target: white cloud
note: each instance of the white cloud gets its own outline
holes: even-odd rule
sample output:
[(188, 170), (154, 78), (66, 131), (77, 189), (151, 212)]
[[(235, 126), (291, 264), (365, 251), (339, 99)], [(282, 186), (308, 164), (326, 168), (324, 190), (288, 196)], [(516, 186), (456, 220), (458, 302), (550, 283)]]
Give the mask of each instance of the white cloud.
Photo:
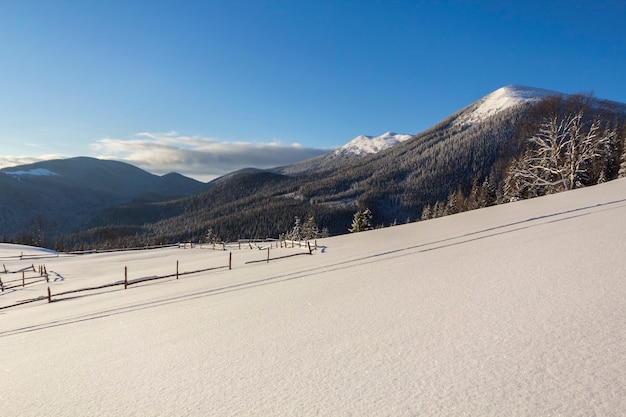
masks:
[(66, 158), (60, 155), (54, 154), (48, 154), (50, 155), (35, 156), (0, 156), (0, 168), (3, 168), (17, 166), (30, 164), (47, 160), (59, 159)]
[(159, 175), (171, 172), (176, 172), (203, 181), (207, 181), (242, 168), (252, 167), (263, 169), (286, 165), (326, 153), (329, 150), (306, 148), (299, 144), (284, 145), (277, 139), (267, 143), (230, 142), (209, 138), (179, 135), (175, 132), (161, 133), (141, 132), (128, 139), (103, 138), (91, 145), (98, 154), (97, 158), (122, 160)]

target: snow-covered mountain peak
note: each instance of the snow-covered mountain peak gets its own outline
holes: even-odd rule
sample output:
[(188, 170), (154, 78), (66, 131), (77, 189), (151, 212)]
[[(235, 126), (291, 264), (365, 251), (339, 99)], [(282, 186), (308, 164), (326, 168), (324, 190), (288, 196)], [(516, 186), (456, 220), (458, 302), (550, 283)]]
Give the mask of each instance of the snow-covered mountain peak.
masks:
[(370, 136), (362, 135), (358, 136), (334, 152), (336, 154), (353, 154), (359, 156), (363, 156), (376, 153), (402, 142), (412, 137), (412, 135), (406, 134), (399, 134), (392, 132), (387, 132), (379, 136)]
[(558, 95), (559, 93), (554, 91), (537, 88), (515, 85), (509, 85), (494, 91), (476, 102), (476, 107), (468, 114), (460, 118), (456, 123), (465, 125), (477, 123), (484, 120), (512, 106), (531, 101), (537, 101), (549, 96)]

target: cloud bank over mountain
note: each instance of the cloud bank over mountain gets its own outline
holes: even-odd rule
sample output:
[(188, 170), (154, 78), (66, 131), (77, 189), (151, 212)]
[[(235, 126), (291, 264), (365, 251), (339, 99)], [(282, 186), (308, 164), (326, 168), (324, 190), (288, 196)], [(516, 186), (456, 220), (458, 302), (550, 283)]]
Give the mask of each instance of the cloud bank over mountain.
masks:
[[(305, 147), (297, 143), (287, 144), (276, 141), (262, 143), (248, 142), (231, 142), (212, 138), (181, 135), (173, 131), (164, 133), (141, 132), (129, 138), (102, 138), (91, 144), (95, 157), (102, 159), (120, 160), (137, 166), (148, 171), (159, 175), (174, 172), (203, 181), (208, 181), (233, 171), (249, 167), (264, 169), (290, 164), (324, 154), (331, 150)], [(64, 158), (64, 155), (46, 155), (37, 157), (29, 156), (0, 156), (0, 168), (28, 164), (44, 160)]]
[(288, 164), (320, 155), (329, 151), (304, 147), (296, 143), (288, 145), (275, 141), (267, 143), (237, 142), (229, 142), (211, 138), (180, 135), (176, 132), (158, 133), (142, 132), (129, 139), (103, 138), (92, 145), (98, 158), (122, 160), (157, 174), (175, 172), (204, 181), (210, 180), (236, 170), (248, 167), (267, 168)]

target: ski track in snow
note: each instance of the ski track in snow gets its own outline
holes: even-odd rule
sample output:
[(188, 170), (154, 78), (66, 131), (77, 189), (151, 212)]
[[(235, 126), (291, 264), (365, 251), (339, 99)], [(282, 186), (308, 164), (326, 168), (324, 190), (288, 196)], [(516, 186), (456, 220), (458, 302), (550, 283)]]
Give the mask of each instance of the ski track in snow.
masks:
[[(48, 304), (44, 301), (0, 311), (0, 389), (6, 399), (2, 414), (34, 416), (97, 415), (254, 415), (525, 416), (621, 416), (626, 406), (625, 307), (626, 180), (619, 180), (590, 188), (411, 224), (321, 240), (324, 251), (257, 264), (245, 264), (265, 256), (258, 251), (233, 251), (233, 271), (224, 270), (110, 289), (73, 296)], [(174, 249), (52, 258), (44, 261), (67, 280), (33, 285), (1, 297), (2, 304), (42, 294), (48, 284), (53, 292), (116, 281), (127, 264), (132, 278), (170, 273), (177, 259), (185, 271), (225, 263), (224, 251)], [(10, 256), (29, 249), (0, 244), (0, 255), (11, 270), (25, 266)], [(291, 249), (273, 249), (277, 256), (294, 253)]]

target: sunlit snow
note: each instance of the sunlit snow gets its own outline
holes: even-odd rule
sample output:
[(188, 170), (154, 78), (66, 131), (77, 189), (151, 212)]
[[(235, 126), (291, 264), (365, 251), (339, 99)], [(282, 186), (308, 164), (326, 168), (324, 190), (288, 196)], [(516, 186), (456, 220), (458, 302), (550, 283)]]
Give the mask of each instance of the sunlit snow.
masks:
[(456, 123), (461, 124), (473, 124), (482, 121), (491, 116), (510, 107), (529, 101), (536, 101), (559, 93), (552, 91), (543, 89), (514, 85), (510, 85), (501, 88), (489, 94), (477, 102), (477, 107), (469, 114), (459, 119)]
[[(303, 248), (273, 248), (270, 257), (308, 253), (264, 262), (268, 250), (232, 248), (232, 270), (228, 270), (229, 251), (173, 248), (85, 255), (19, 259), (43, 253), (33, 248), (0, 244), (0, 277), (5, 283), (21, 275), (2, 273), (45, 263), (51, 280), (0, 293), (0, 307), (46, 294), (49, 285), (55, 302), (48, 304), (46, 300), (0, 310), (0, 386), (3, 416), (131, 415), (187, 416), (350, 416), (621, 416), (626, 408), (626, 259), (626, 180), (617, 180), (597, 186), (416, 223), (320, 240), (312, 256)], [(125, 291), (122, 286), (54, 298), (61, 291), (123, 281), (126, 266), (129, 280), (175, 273), (178, 260), (180, 272), (222, 266), (212, 271), (132, 285)]]
[(340, 148), (335, 151), (335, 154), (346, 153), (354, 154), (359, 156), (363, 156), (376, 153), (402, 142), (412, 137), (412, 135), (406, 134), (399, 134), (392, 132), (387, 132), (379, 136), (370, 136), (362, 135), (358, 136)]

